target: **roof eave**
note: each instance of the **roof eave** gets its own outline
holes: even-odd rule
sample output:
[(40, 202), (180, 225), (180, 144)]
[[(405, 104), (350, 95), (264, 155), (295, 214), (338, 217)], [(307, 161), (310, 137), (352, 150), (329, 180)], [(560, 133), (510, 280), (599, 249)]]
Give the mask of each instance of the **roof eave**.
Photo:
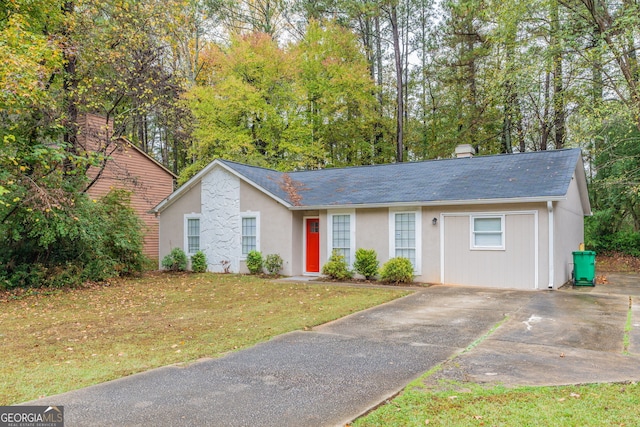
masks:
[(584, 167), (584, 161), (581, 153), (579, 154), (575, 169), (574, 174), (577, 178), (577, 183), (584, 216), (591, 216), (594, 214), (592, 212), (589, 198), (587, 181), (586, 174)]
[(294, 207), (293, 205), (276, 195), (239, 172), (228, 166), (224, 162), (219, 162), (225, 169), (237, 177), (273, 199), (288, 208)]
[(449, 206), (472, 205), (518, 204), (531, 203), (545, 203), (549, 201), (559, 201), (567, 199), (566, 196), (546, 196), (490, 199), (454, 200), (423, 201), (403, 202), (379, 203), (345, 204), (315, 205), (292, 206), (288, 209), (297, 211), (312, 210), (327, 210), (342, 209), (365, 208), (395, 208), (424, 206)]
[(205, 174), (206, 174), (218, 164), (224, 165), (216, 159), (210, 163), (204, 168), (199, 172), (182, 185), (171, 194), (152, 209), (152, 212), (157, 215), (170, 206), (184, 194), (199, 182)]
[(165, 172), (170, 175), (173, 179), (177, 179), (179, 177), (171, 171), (161, 163), (140, 148), (135, 145), (125, 137), (121, 136), (117, 138), (125, 142), (129, 146), (138, 152), (159, 167)]
[(153, 213), (158, 214), (169, 207), (185, 193), (201, 181), (202, 177), (210, 172), (214, 167), (219, 166), (230, 173), (247, 183), (288, 208), (292, 208), (292, 205), (253, 181), (218, 159), (216, 159), (210, 163), (169, 196), (157, 205), (152, 211)]

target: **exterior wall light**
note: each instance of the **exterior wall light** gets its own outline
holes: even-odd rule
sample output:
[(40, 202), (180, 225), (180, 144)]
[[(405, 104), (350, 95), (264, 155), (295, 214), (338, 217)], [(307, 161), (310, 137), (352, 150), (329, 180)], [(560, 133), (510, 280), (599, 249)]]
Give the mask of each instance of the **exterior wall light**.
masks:
[(438, 224), (437, 223), (438, 220), (435, 216), (432, 220), (432, 223), (434, 226)]

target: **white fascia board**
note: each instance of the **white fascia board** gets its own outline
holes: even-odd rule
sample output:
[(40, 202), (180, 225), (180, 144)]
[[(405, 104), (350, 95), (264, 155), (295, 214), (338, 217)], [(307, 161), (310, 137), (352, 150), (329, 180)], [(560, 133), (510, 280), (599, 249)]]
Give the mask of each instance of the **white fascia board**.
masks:
[(593, 216), (589, 199), (587, 182), (586, 175), (584, 168), (584, 162), (581, 154), (580, 156), (574, 172), (574, 178), (576, 179), (583, 211), (585, 216)]
[(190, 189), (201, 180), (203, 176), (213, 169), (217, 165), (224, 165), (216, 159), (205, 167), (176, 190), (156, 206), (152, 211), (157, 214), (163, 211), (177, 200), (186, 192)]
[(502, 204), (542, 203), (549, 201), (557, 201), (566, 200), (566, 196), (556, 196), (554, 197), (531, 197), (496, 199), (481, 199), (459, 200), (451, 200), (424, 202), (422, 201), (393, 203), (352, 204), (340, 205), (318, 205), (290, 206), (289, 210), (324, 210), (366, 208), (411, 207), (421, 206), (422, 207), (434, 206), (473, 205)]
[(292, 208), (293, 206), (292, 204), (282, 199), (246, 177), (233, 169), (220, 162), (219, 164), (229, 172), (243, 181), (247, 183), (255, 188), (283, 205), (288, 208)]
[(257, 184), (238, 172), (224, 164), (221, 160), (216, 159), (200, 171), (155, 207), (151, 212), (158, 214), (168, 207), (181, 197), (186, 192), (199, 182), (203, 176), (209, 173), (214, 167), (218, 166), (251, 185), (257, 189), (285, 206), (290, 208), (292, 205)]

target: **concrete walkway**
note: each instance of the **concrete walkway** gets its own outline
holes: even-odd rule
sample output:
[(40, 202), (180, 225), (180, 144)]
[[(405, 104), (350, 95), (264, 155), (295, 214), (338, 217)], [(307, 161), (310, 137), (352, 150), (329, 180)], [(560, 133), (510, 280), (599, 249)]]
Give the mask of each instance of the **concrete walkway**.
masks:
[[(219, 359), (200, 361), (187, 366), (170, 366), (28, 403), (40, 405), (65, 405), (65, 426), (328, 426), (343, 425), (402, 390), (406, 384), (444, 361), (444, 369), (432, 377), (512, 385), (531, 385), (640, 380), (640, 305), (640, 280), (630, 275), (627, 284), (615, 285), (611, 275), (610, 284), (587, 289), (529, 292), (462, 287), (434, 286), (401, 299), (304, 332), (294, 332)], [(627, 355), (623, 355), (623, 337), (631, 295), (635, 325)], [(500, 326), (489, 336), (483, 337), (500, 322)], [(480, 343), (466, 351), (473, 342)]]

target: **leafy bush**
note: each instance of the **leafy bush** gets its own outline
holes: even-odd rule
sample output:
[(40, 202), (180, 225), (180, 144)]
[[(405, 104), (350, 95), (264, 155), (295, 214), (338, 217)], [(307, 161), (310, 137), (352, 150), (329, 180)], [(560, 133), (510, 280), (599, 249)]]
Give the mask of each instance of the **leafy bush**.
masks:
[(594, 212), (593, 216), (585, 218), (585, 245), (587, 250), (593, 250), (598, 253), (609, 252), (618, 252), (637, 257), (640, 256), (640, 232), (635, 231), (629, 226), (619, 230), (614, 229), (614, 224), (616, 224), (615, 213), (611, 210), (604, 210)]
[(353, 277), (353, 273), (349, 269), (344, 255), (340, 254), (338, 251), (334, 250), (332, 254), (327, 263), (324, 264), (322, 268), (322, 274), (327, 276), (332, 279), (337, 280), (344, 280), (349, 279)]
[(402, 257), (397, 257), (391, 259), (384, 264), (381, 270), (381, 279), (386, 282), (393, 283), (411, 283), (413, 280), (413, 265), (409, 259)]
[(193, 272), (198, 273), (202, 273), (207, 271), (207, 262), (206, 255), (201, 251), (197, 251), (191, 258), (191, 268)]
[(172, 271), (185, 271), (187, 268), (187, 257), (184, 251), (180, 247), (176, 247), (171, 250), (170, 254), (166, 255), (163, 259), (161, 263), (162, 267), (167, 270)]
[(358, 248), (355, 254), (355, 258), (354, 267), (355, 271), (363, 276), (367, 279), (371, 279), (375, 277), (378, 273), (379, 262), (377, 258), (377, 254), (375, 250), (369, 250)]
[(251, 274), (258, 274), (262, 273), (263, 265), (263, 261), (261, 252), (255, 250), (251, 250), (247, 255), (246, 260), (246, 265), (248, 269)]
[(278, 274), (281, 270), (283, 266), (283, 261), (279, 254), (270, 254), (266, 256), (264, 266), (269, 273), (269, 274), (274, 275)]
[(58, 287), (78, 285), (85, 281), (100, 281), (115, 276), (131, 274), (142, 271), (148, 261), (143, 254), (143, 237), (144, 225), (130, 205), (130, 192), (122, 190), (114, 190), (99, 200), (91, 200), (84, 194), (74, 194), (65, 200), (66, 204), (61, 204), (50, 209), (38, 210), (19, 205), (4, 214), (7, 222), (0, 224), (0, 275), (0, 288), (53, 286)]
[[(145, 224), (138, 216), (130, 205), (131, 193), (125, 190), (116, 189), (111, 191), (100, 200), (103, 210), (102, 220), (107, 224), (102, 237), (104, 257), (101, 261), (96, 260), (101, 268), (103, 273), (108, 271), (111, 266), (118, 275), (142, 272), (146, 259), (143, 253), (143, 245)], [(97, 267), (90, 261), (88, 268), (93, 269)]]

